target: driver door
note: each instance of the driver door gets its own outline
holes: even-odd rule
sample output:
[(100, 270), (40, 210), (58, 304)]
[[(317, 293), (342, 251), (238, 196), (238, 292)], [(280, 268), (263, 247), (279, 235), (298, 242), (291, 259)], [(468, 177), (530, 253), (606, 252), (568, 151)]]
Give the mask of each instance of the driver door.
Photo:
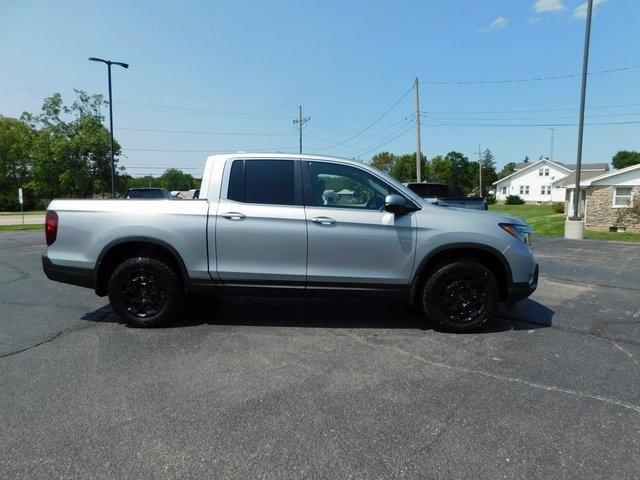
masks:
[(363, 169), (347, 164), (319, 161), (303, 161), (305, 184), (305, 212), (308, 236), (307, 288), (383, 289), (400, 287), (409, 284), (414, 261), (416, 238), (414, 212), (396, 216), (383, 210), (386, 194), (401, 194), (383, 180)]

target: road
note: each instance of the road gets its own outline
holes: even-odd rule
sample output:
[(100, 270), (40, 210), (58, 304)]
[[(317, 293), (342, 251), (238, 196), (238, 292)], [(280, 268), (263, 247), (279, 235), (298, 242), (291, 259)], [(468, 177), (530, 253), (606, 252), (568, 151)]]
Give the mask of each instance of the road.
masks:
[(47, 281), (40, 270), (41, 232), (0, 233), (0, 445), (0, 477), (5, 478), (336, 478), (513, 478), (638, 479), (640, 468), (640, 246), (607, 242), (535, 239), (542, 274), (538, 291), (511, 311), (501, 310), (499, 319), (486, 331), (470, 335), (443, 334), (424, 327), (421, 319), (406, 312), (399, 303), (381, 300), (199, 299), (181, 322), (162, 329), (128, 329), (92, 291)]

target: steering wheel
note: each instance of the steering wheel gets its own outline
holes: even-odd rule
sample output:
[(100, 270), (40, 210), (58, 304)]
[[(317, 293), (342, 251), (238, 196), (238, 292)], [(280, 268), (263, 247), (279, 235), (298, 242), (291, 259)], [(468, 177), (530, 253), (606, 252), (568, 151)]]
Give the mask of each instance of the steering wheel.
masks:
[(368, 201), (367, 201), (366, 205), (366, 209), (379, 210), (383, 207), (384, 203), (384, 199), (380, 196), (375, 193), (374, 193)]

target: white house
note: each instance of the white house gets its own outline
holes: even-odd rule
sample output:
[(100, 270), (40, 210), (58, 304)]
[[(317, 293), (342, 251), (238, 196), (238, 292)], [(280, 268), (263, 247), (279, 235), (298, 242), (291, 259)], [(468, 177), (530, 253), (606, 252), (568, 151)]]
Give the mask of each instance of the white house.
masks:
[[(565, 202), (565, 184), (575, 181), (575, 165), (569, 165), (543, 158), (535, 162), (518, 164), (515, 172), (493, 183), (497, 201), (504, 201), (508, 195), (518, 195), (527, 202)], [(581, 171), (581, 178), (589, 178), (603, 173), (608, 170), (608, 164), (603, 163), (583, 164)]]

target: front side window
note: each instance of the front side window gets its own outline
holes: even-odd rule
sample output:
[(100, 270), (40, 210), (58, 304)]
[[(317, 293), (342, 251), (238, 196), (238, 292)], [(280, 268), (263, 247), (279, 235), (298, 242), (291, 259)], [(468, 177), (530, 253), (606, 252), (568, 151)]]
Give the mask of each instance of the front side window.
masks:
[(364, 170), (346, 165), (328, 163), (324, 162), (308, 162), (311, 187), (311, 198), (307, 200), (307, 204), (320, 207), (365, 209), (370, 210), (379, 210), (385, 205), (385, 197), (390, 194), (399, 194), (395, 190), (379, 179)]
[(541, 167), (539, 170), (539, 176), (543, 176), (543, 170)]
[(529, 185), (525, 186), (525, 194), (528, 195), (529, 193), (529, 186), (527, 186)]
[(521, 185), (519, 188), (519, 192), (520, 194), (524, 194), (524, 186)]
[(507, 188), (508, 187), (504, 186), (502, 188), (502, 194), (506, 194), (507, 192)]
[(632, 206), (632, 187), (615, 187), (614, 192), (614, 201), (613, 203), (614, 207), (628, 207)]
[(545, 168), (544, 171), (544, 176), (549, 176), (549, 168)]
[(295, 185), (294, 162), (290, 160), (234, 160), (230, 169), (227, 199), (245, 203), (287, 205), (295, 205)]

